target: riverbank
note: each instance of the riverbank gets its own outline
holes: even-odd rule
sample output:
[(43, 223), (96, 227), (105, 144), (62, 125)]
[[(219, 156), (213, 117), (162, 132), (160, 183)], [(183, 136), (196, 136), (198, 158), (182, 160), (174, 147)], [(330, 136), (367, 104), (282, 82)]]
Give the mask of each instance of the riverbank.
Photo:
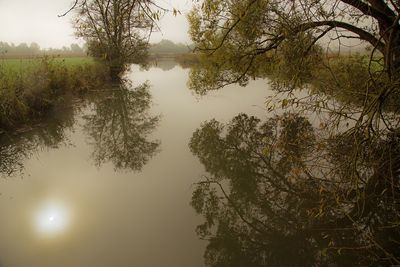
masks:
[(33, 122), (45, 116), (52, 109), (59, 105), (64, 104), (66, 100), (75, 95), (79, 95), (103, 85), (108, 81), (107, 71), (104, 67), (87, 57), (77, 58), (59, 58), (44, 57), (32, 59), (6, 59), (0, 60), (0, 131), (11, 130)]

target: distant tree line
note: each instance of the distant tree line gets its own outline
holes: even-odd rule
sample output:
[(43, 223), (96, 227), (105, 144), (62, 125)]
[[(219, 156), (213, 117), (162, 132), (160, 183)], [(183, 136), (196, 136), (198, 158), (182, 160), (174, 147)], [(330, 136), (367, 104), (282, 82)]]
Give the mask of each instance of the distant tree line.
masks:
[(153, 44), (152, 43), (149, 50), (150, 54), (182, 54), (191, 52), (193, 48), (191, 45), (188, 45), (180, 43), (175, 43), (169, 40), (162, 39), (159, 43)]
[(49, 55), (67, 55), (82, 56), (86, 55), (86, 50), (85, 46), (82, 47), (77, 44), (72, 44), (68, 47), (64, 46), (61, 48), (56, 48), (42, 49), (37, 43), (33, 42), (29, 45), (26, 43), (22, 43), (15, 45), (14, 43), (0, 42), (0, 57), (26, 57), (42, 55), (44, 54)]
[[(83, 56), (87, 55), (87, 49), (86, 45), (80, 46), (74, 43), (69, 46), (70, 47), (64, 46), (61, 48), (52, 48), (44, 49), (39, 46), (35, 41), (28, 45), (28, 44), (24, 42), (17, 45), (13, 43), (1, 42), (0, 40), (0, 57), (26, 57), (42, 55), (44, 54), (49, 55), (68, 55)], [(151, 54), (185, 54), (191, 52), (193, 48), (192, 45), (188, 45), (181, 43), (175, 43), (172, 41), (163, 39), (160, 42), (150, 45), (149, 52)]]

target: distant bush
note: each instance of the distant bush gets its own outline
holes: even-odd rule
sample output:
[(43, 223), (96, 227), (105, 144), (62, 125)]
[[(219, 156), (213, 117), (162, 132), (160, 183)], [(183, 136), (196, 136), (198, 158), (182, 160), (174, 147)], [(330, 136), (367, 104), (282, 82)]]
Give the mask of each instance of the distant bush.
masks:
[(162, 40), (158, 43), (154, 44), (151, 45), (149, 51), (150, 54), (181, 54), (188, 53), (192, 51), (194, 47), (191, 45), (189, 46), (181, 43), (177, 43), (177, 44), (169, 40)]

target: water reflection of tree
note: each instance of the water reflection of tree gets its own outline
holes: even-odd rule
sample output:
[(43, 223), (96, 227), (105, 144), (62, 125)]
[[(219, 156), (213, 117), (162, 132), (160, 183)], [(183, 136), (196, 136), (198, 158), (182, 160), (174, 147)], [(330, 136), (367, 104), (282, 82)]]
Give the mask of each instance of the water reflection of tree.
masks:
[(159, 120), (158, 116), (150, 116), (148, 112), (151, 102), (151, 96), (149, 92), (149, 85), (146, 83), (133, 89), (129, 89), (126, 84), (119, 85), (97, 96), (93, 102), (94, 106), (94, 113), (86, 117), (86, 123), (84, 127), (89, 136), (94, 147), (92, 155), (97, 166), (99, 166), (107, 162), (111, 161), (116, 169), (123, 169), (140, 170), (157, 152), (159, 145), (159, 141), (149, 141), (148, 137), (155, 128)]
[[(198, 236), (209, 241), (205, 255), (206, 264), (210, 266), (358, 266), (399, 264), (400, 258), (400, 216), (398, 204), (400, 200), (399, 179), (400, 162), (399, 135), (384, 136), (368, 144), (367, 149), (360, 149), (352, 141), (358, 138), (352, 134), (326, 136), (314, 129), (307, 119), (298, 115), (286, 114), (268, 120), (263, 123), (258, 119), (239, 114), (227, 127), (214, 120), (204, 124), (194, 134), (190, 143), (191, 150), (200, 160), (208, 173), (196, 186), (191, 203), (197, 212), (203, 215), (205, 222), (197, 228)], [(353, 156), (363, 150), (363, 155)]]
[(65, 130), (73, 126), (74, 122), (74, 111), (77, 107), (68, 104), (54, 111), (45, 119), (36, 124), (28, 125), (24, 128), (19, 129), (16, 133), (2, 133), (0, 136), (0, 175), (5, 176), (3, 177), (14, 175), (23, 171), (25, 159), (28, 159), (38, 151), (47, 148), (56, 148), (61, 144), (65, 144), (67, 141)]

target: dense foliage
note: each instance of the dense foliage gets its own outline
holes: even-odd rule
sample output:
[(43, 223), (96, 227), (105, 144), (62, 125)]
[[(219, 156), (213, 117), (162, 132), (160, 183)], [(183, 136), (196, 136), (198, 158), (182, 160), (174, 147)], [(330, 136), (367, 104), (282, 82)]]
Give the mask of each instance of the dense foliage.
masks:
[[(205, 257), (208, 266), (386, 266), (400, 263), (399, 246), (400, 237), (399, 233), (400, 125), (400, 30), (398, 1), (355, 0), (327, 1), (205, 0), (199, 2), (189, 16), (190, 32), (201, 62), (190, 73), (189, 86), (198, 93), (203, 94), (232, 83), (247, 85), (251, 79), (266, 78), (274, 94), (267, 99), (268, 120), (264, 122), (245, 115), (237, 116), (227, 127), (215, 121), (205, 123), (193, 136), (189, 147), (206, 168), (207, 174), (194, 191), (192, 203), (197, 212), (204, 216), (205, 223), (199, 226), (198, 234), (209, 241)], [(339, 50), (350, 39), (356, 39), (368, 44), (370, 51), (367, 55), (342, 55)], [(334, 46), (339, 52), (332, 53)]]
[[(365, 145), (365, 158), (354, 159), (357, 143), (353, 143), (355, 136), (339, 134), (335, 136), (328, 135), (312, 126), (308, 119), (297, 114), (286, 114), (261, 121), (243, 114), (236, 116), (227, 126), (214, 120), (205, 123), (194, 133), (190, 143), (191, 150), (198, 157), (208, 173), (196, 186), (191, 203), (197, 212), (203, 215), (205, 222), (197, 228), (198, 236), (209, 241), (205, 254), (207, 266), (385, 266), (400, 263), (399, 245), (400, 235), (398, 202), (400, 198), (399, 170), (400, 166), (400, 153), (397, 135), (384, 136), (372, 144)], [(357, 184), (352, 170), (357, 160)]]
[[(201, 93), (233, 83), (244, 85), (251, 79), (266, 73), (277, 77), (279, 91), (288, 91), (302, 86), (308, 87), (310, 83), (322, 85), (322, 83), (348, 87), (343, 81), (341, 76), (332, 64), (330, 46), (336, 46), (339, 50), (345, 39), (357, 39), (369, 44), (372, 50), (370, 56), (352, 77), (352, 90), (363, 97), (360, 121), (364, 126), (379, 129), (382, 122), (388, 119), (381, 113), (387, 104), (397, 100), (399, 95), (400, 39), (400, 26), (398, 18), (399, 3), (392, 1), (359, 0), (353, 1), (313, 1), (305, 0), (291, 1), (237, 0), (223, 1), (206, 0), (199, 3), (188, 17), (191, 26), (190, 33), (199, 53), (203, 55), (203, 66), (191, 72), (190, 86)], [(389, 128), (395, 129), (397, 123), (385, 121)], [(339, 72), (344, 71), (343, 65)], [(326, 47), (328, 53), (324, 53)], [(334, 89), (339, 91), (344, 89)]]

